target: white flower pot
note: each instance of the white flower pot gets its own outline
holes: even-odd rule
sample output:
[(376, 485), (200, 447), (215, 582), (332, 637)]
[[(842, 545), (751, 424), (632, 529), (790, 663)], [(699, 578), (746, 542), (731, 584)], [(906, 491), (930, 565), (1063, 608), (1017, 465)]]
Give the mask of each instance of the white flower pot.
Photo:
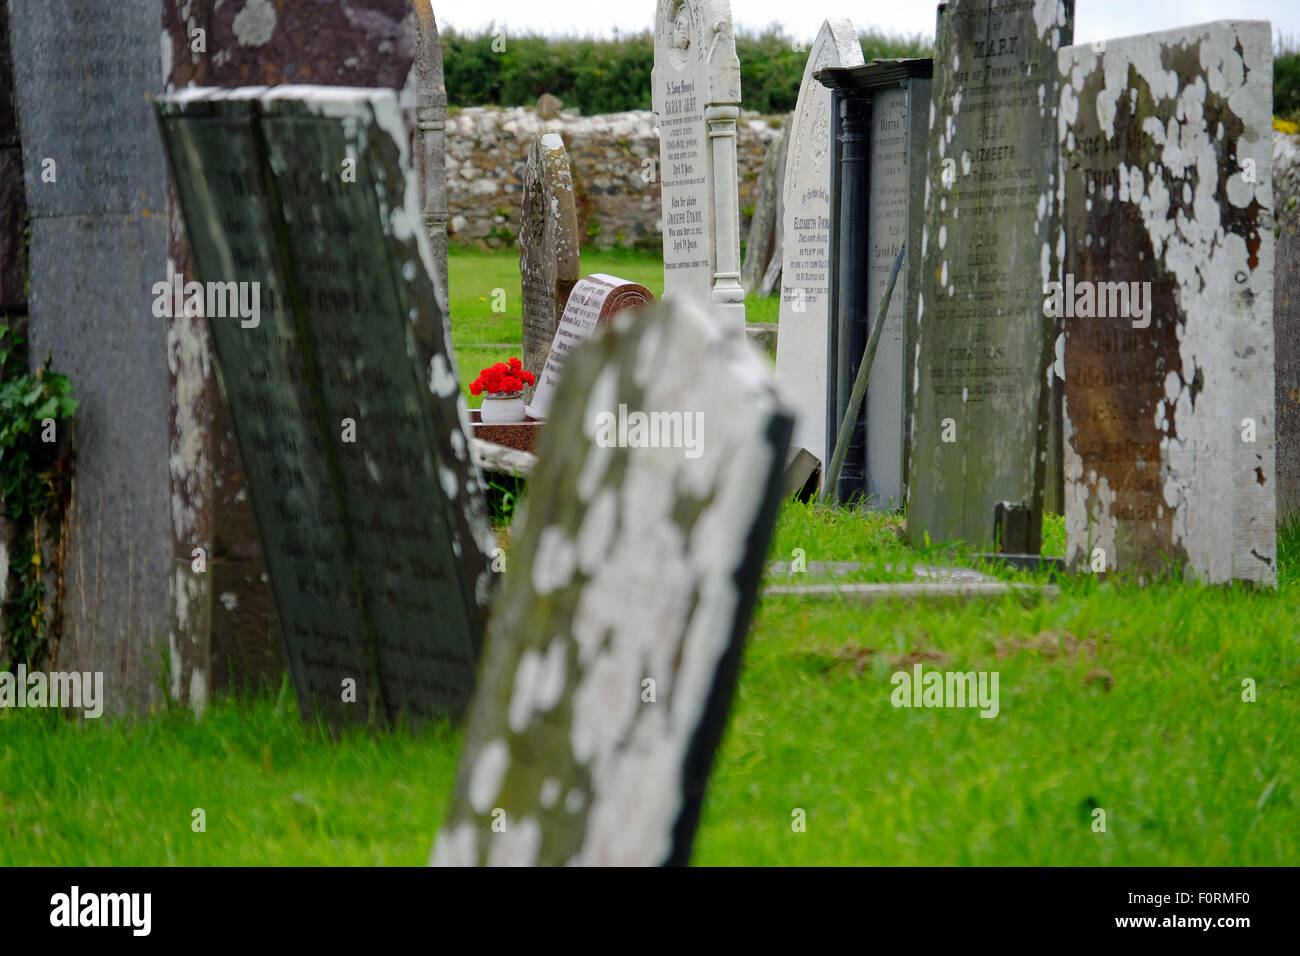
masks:
[(481, 423), (486, 424), (517, 424), (525, 421), (525, 406), (521, 392), (501, 393), (485, 393), (480, 411)]

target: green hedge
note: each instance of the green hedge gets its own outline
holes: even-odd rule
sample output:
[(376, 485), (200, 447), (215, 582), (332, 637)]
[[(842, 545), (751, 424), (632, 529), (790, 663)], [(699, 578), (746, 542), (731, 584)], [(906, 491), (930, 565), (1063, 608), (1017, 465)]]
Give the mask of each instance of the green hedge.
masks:
[[(449, 29), (441, 35), (449, 106), (532, 106), (544, 92), (558, 96), (566, 107), (577, 107), (583, 115), (651, 108), (650, 76), (653, 63), (653, 38), (649, 31), (613, 40), (504, 34), (505, 50), (494, 52), (492, 28), (478, 35), (463, 35)], [(793, 110), (808, 53), (775, 27), (758, 34), (739, 33), (735, 42), (741, 65), (743, 106), (770, 115)], [(1279, 42), (1274, 63), (1274, 115), (1300, 122), (1300, 55), (1291, 39)], [(930, 55), (932, 43), (924, 36), (907, 37), (871, 32), (860, 34), (865, 58)]]
[[(493, 30), (476, 35), (463, 35), (449, 29), (441, 35), (449, 106), (532, 106), (544, 92), (558, 96), (566, 107), (577, 107), (583, 115), (652, 108), (650, 78), (653, 62), (653, 38), (649, 32), (608, 40), (504, 34), (505, 50), (493, 51)], [(759, 34), (739, 34), (736, 41), (742, 72), (743, 106), (769, 115), (793, 110), (808, 53), (775, 28)], [(867, 32), (862, 38), (865, 57), (928, 55), (929, 43), (922, 38), (909, 38)]]

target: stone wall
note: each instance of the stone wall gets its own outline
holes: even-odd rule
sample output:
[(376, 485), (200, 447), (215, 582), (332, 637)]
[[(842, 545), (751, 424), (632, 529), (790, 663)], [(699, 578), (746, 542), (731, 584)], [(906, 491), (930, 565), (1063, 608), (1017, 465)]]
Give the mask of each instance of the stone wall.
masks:
[[(553, 119), (542, 120), (531, 107), (505, 109), (474, 107), (447, 116), (446, 166), (450, 241), (494, 248), (512, 244), (519, 231), (523, 171), (529, 144), (539, 128), (555, 129), (563, 136), (570, 160), (576, 195), (579, 233), (584, 245), (660, 248), (662, 224), (659, 178), (657, 174), (658, 132), (653, 111), (638, 111), (583, 117), (568, 109)], [(742, 236), (746, 234), (756, 195), (756, 186), (768, 143), (778, 136), (780, 116), (773, 123), (756, 112), (745, 111), (739, 122), (738, 162)]]

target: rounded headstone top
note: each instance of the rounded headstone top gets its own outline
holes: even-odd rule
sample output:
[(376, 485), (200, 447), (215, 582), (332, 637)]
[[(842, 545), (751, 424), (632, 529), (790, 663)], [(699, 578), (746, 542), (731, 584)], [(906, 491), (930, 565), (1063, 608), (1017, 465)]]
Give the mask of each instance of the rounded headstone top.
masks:
[(538, 116), (543, 119), (553, 119), (558, 116), (563, 104), (559, 98), (549, 93), (545, 93), (537, 100), (536, 111)]

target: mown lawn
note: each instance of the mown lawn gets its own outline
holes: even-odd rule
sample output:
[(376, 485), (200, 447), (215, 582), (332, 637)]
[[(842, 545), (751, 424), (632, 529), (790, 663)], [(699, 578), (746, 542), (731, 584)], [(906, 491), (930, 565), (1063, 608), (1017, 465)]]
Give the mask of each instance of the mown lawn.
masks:
[[(727, 731), (714, 770), (693, 857), (698, 864), (1300, 864), (1300, 764), (1294, 732), (1300, 721), (1300, 535), (1294, 527), (1281, 535), (1279, 590), (1165, 584), (1142, 589), (1123, 579), (1063, 578), (1060, 596), (909, 605), (894, 601), (870, 606), (768, 594), (756, 614)], [(0, 710), (0, 864), (137, 865), (420, 865), (426, 861), (452, 786), (462, 734), (446, 724), (412, 732), (351, 732), (336, 740), (300, 720), (290, 687), (277, 698), (214, 702), (201, 722), (174, 710), (136, 721), (78, 721), (54, 712)], [(771, 558), (861, 562), (860, 580), (907, 578), (914, 563), (970, 563), (970, 554), (940, 546), (918, 554), (899, 542), (900, 518), (788, 504), (780, 515)], [(514, 255), (452, 252), (452, 334), (464, 383), (489, 360), (517, 353), (520, 334), (518, 272)], [(890, 674), (918, 663), (934, 669), (998, 672), (999, 714), (987, 720), (975, 709), (895, 709)], [(660, 262), (643, 254), (583, 254), (583, 272), (609, 271), (662, 291)], [(1045, 551), (1064, 551), (1063, 522), (1055, 517), (1045, 527)], [(489, 305), (495, 288), (506, 289), (507, 313), (494, 316)], [(994, 570), (1001, 577), (1044, 583), (1047, 576)], [(206, 832), (192, 829), (196, 808), (205, 811)], [(1255, 701), (1242, 700), (1246, 680), (1254, 681)], [(1104, 810), (1105, 832), (1093, 828)]]
[[(1300, 592), (1300, 534), (1284, 535), (1283, 581), (1277, 594), (1230, 588), (1169, 585), (1147, 588), (1066, 578), (1058, 601), (1011, 598), (968, 603), (859, 605), (770, 596), (763, 600), (751, 633), (729, 728), (718, 756), (696, 845), (698, 864), (1294, 864), (1300, 861), (1300, 769), (1293, 729), (1300, 724)], [(73, 721), (53, 712), (0, 711), (0, 864), (423, 865), (448, 802), (461, 735), (445, 725), (416, 732), (350, 733), (337, 740), (302, 722), (287, 688), (279, 699), (216, 703), (199, 724), (182, 711), (136, 721)], [(783, 510), (771, 552), (776, 559), (803, 547), (809, 560), (934, 561), (896, 542), (897, 519), (813, 509), (794, 503)], [(999, 715), (986, 720), (974, 709), (895, 709), (889, 674), (919, 661), (926, 668), (999, 672)], [(206, 813), (206, 832), (192, 832), (195, 808)], [(1095, 809), (1106, 811), (1106, 832), (1094, 832)], [(1242, 701), (1246, 678), (1255, 681), (1256, 701)], [(793, 830), (796, 810), (804, 811), (805, 831)]]

